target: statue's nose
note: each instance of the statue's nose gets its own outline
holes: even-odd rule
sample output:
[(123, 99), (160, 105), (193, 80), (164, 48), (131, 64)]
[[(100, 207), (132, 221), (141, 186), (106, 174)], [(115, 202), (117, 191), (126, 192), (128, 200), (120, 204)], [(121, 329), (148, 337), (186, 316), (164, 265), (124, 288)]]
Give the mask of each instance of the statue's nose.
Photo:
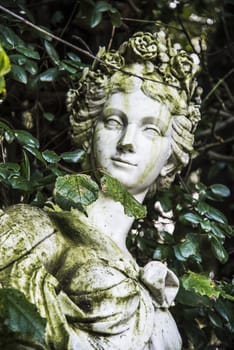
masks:
[(117, 148), (119, 151), (126, 152), (135, 152), (136, 134), (136, 127), (133, 125), (128, 125), (124, 130), (118, 143)]

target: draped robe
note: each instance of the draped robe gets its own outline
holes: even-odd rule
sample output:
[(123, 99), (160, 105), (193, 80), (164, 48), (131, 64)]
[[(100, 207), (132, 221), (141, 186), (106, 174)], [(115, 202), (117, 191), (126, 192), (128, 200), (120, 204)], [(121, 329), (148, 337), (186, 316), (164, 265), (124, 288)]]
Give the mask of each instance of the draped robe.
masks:
[[(164, 264), (154, 261), (141, 268), (131, 259), (107, 236), (98, 231), (95, 227), (88, 225), (84, 215), (76, 210), (69, 212), (48, 213), (38, 208), (26, 205), (16, 205), (1, 213), (0, 220), (0, 288), (15, 288), (21, 291), (31, 303), (35, 304), (41, 316), (47, 319), (46, 334), (46, 349), (56, 350), (181, 350), (181, 339), (175, 322), (168, 309), (173, 302), (178, 289), (178, 279)], [(33, 342), (30, 349), (34, 349)]]

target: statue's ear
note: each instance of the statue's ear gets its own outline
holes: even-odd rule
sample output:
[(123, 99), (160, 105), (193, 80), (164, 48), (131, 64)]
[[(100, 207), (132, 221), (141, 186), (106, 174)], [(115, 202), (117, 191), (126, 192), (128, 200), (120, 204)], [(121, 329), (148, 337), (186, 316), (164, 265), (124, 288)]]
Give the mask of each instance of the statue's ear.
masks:
[(177, 167), (176, 166), (175, 161), (174, 163), (171, 159), (171, 161), (167, 162), (163, 167), (160, 172), (160, 174), (163, 178), (164, 177), (173, 172), (174, 172)]

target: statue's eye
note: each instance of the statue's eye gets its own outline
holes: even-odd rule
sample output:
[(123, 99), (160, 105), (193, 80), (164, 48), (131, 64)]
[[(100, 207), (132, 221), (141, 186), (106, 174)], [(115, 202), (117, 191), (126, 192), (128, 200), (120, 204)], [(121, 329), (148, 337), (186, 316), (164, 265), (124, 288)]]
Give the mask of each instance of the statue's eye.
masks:
[(143, 130), (146, 135), (150, 137), (153, 137), (157, 135), (161, 135), (161, 133), (160, 129), (156, 126), (152, 124), (153, 125), (147, 125), (143, 128), (145, 129)]
[(122, 128), (123, 124), (123, 123), (120, 117), (116, 116), (110, 116), (105, 119), (105, 126), (112, 129), (112, 128), (115, 129)]

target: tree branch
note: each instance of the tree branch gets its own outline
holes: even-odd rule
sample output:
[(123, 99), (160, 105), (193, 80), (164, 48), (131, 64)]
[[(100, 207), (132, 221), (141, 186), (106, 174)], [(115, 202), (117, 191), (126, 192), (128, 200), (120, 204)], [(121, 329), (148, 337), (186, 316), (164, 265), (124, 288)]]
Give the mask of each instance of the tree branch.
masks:
[(63, 36), (69, 26), (78, 7), (78, 3), (77, 1), (74, 5), (68, 20), (67, 21), (67, 22), (60, 35), (61, 36)]
[(194, 46), (188, 33), (183, 23), (179, 14), (177, 14), (177, 19), (179, 23), (181, 26), (182, 30), (185, 35), (185, 36), (187, 39), (194, 53), (198, 53), (197, 52)]
[(213, 132), (217, 133), (217, 132), (222, 130), (230, 126), (230, 125), (234, 124), (234, 117), (232, 117), (227, 120), (222, 122), (218, 122), (215, 127), (214, 130), (210, 129), (208, 129), (204, 130), (197, 134), (197, 139), (200, 139), (213, 133)]
[(203, 152), (208, 150), (209, 149), (225, 145), (229, 143), (232, 143), (234, 141), (234, 137), (231, 137), (223, 141), (211, 143), (207, 145), (203, 146), (199, 148), (198, 149), (199, 152)]
[(232, 156), (226, 156), (222, 154), (212, 151), (210, 151), (209, 150), (208, 155), (211, 159), (216, 160), (228, 162), (232, 163), (233, 161), (234, 163), (234, 157)]
[(127, 75), (136, 77), (141, 80), (144, 81), (146, 80), (161, 84), (163, 85), (170, 86), (179, 90), (183, 89), (179, 87), (178, 86), (157, 80), (146, 77), (142, 77), (138, 75), (120, 68), (118, 68), (114, 65), (108, 62), (106, 62), (99, 58), (94, 55), (88, 51), (80, 48), (65, 40), (61, 38), (34, 24), (21, 16), (20, 16), (4, 7), (4, 6), (0, 5), (0, 10), (1, 10), (16, 18), (22, 22), (36, 30), (50, 37), (55, 40), (60, 42), (65, 45), (70, 47), (75, 50), (83, 54), (92, 59), (112, 68), (114, 70), (119, 71)]
[(210, 97), (217, 89), (233, 72), (234, 74), (234, 68), (232, 68), (229, 72), (224, 75), (223, 78), (219, 79), (219, 80), (213, 87), (205, 97), (202, 102), (202, 105), (206, 104), (205, 103)]
[(137, 7), (133, 0), (127, 0), (127, 1), (130, 6), (136, 13), (136, 14), (140, 15), (142, 11)]
[(23, 17), (18, 15), (4, 7), (5, 6), (0, 5), (0, 10), (1, 10), (16, 18), (27, 25), (31, 27), (37, 31), (42, 33), (68, 46), (69, 46), (75, 50), (93, 59), (96, 59), (96, 56), (87, 51), (76, 46), (71, 43), (66, 41), (42, 28), (38, 26), (37, 26)]
[(126, 17), (121, 17), (122, 22), (123, 21), (130, 22), (149, 24), (154, 24), (156, 26), (162, 27), (162, 26), (173, 29), (178, 31), (182, 32), (184, 31), (180, 28), (172, 25), (166, 24), (162, 24), (162, 22), (160, 21), (154, 20), (150, 20), (138, 19)]
[(231, 113), (223, 110), (216, 109), (211, 107), (210, 109), (209, 107), (208, 113), (210, 113), (210, 112), (214, 114), (214, 113), (218, 113), (221, 116), (227, 118), (234, 118), (234, 114)]

